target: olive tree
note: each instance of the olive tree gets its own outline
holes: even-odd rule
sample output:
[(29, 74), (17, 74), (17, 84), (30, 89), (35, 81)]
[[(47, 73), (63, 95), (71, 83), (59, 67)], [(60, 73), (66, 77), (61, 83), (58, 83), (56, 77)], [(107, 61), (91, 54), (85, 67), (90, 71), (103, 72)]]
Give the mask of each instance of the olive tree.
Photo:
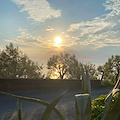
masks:
[(113, 56), (113, 55), (109, 58), (108, 59), (105, 63), (104, 65), (98, 67), (98, 71), (102, 74), (102, 80), (106, 80), (111, 81), (114, 83), (117, 81), (120, 73), (120, 56), (118, 55)]
[(38, 65), (27, 57), (28, 56), (24, 54), (17, 48), (19, 47), (14, 47), (12, 43), (11, 43), (4, 48), (6, 49), (1, 50), (0, 55), (0, 78), (39, 78), (43, 77), (42, 72), (43, 67)]
[(68, 79), (82, 79), (82, 67), (86, 68), (90, 76), (90, 79), (97, 79), (98, 76), (96, 68), (94, 64), (86, 64), (82, 63), (77, 60), (75, 55), (74, 54), (72, 55), (68, 53), (64, 52), (54, 55), (50, 58), (49, 59), (47, 65), (49, 70), (48, 75), (49, 78), (59, 79), (63, 79), (66, 75)]
[(66, 76), (72, 75), (74, 71), (72, 71), (76, 69), (73, 69), (77, 67), (75, 66), (78, 66), (78, 62), (75, 55), (74, 54), (72, 55), (70, 54), (65, 52), (61, 52), (61, 53), (54, 55), (50, 58), (49, 58), (47, 63), (47, 67), (49, 70), (49, 77), (52, 78), (52, 76), (56, 75), (55, 79), (64, 79), (65, 75)]

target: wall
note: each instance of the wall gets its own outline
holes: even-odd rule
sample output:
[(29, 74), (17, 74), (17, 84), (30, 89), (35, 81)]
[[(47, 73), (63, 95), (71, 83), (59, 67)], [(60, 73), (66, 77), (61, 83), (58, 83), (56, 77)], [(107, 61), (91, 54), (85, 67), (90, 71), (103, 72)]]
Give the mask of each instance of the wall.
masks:
[[(81, 80), (56, 80), (40, 79), (0, 79), (0, 91), (5, 91), (20, 90), (33, 90), (42, 89), (46, 90), (55, 89), (53, 90), (58, 89), (81, 89)], [(100, 85), (100, 81), (98, 80), (91, 80), (91, 86), (93, 90), (93, 88), (97, 88), (101, 87)]]

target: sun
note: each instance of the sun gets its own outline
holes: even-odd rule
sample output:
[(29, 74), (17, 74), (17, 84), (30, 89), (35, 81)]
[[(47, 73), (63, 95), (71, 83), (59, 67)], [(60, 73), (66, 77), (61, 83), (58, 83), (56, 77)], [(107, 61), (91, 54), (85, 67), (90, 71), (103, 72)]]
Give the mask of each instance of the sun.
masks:
[(58, 46), (62, 41), (61, 37), (57, 37), (55, 38), (55, 42)]

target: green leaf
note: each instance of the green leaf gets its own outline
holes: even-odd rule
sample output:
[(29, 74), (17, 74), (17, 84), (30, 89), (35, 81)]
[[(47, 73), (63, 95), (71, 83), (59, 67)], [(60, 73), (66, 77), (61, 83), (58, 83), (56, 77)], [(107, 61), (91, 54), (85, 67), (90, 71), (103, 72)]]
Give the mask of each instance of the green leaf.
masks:
[(86, 76), (88, 87), (88, 93), (90, 96), (91, 98), (91, 84), (89, 76), (87, 69), (86, 70)]
[(81, 120), (81, 114), (79, 110), (79, 107), (77, 103), (77, 99), (75, 97), (75, 104), (76, 116), (76, 120)]
[[(39, 99), (32, 98), (20, 96), (8, 93), (4, 92), (0, 92), (1, 93), (5, 95), (6, 95), (19, 99), (28, 101), (36, 103), (38, 103), (45, 106), (49, 106), (49, 104)], [(53, 109), (54, 111), (58, 116), (60, 120), (64, 120), (64, 118), (59, 111), (55, 108)]]
[(120, 89), (120, 77), (119, 77), (113, 89)]
[(120, 92), (118, 98), (119, 99), (117, 99), (115, 104), (114, 104), (113, 108), (110, 112), (108, 118), (110, 120), (118, 120), (118, 118), (120, 114)]
[(114, 89), (107, 95), (106, 100), (110, 97), (111, 98), (118, 92), (120, 91), (119, 89)]
[(67, 91), (67, 90), (64, 92), (59, 96), (50, 104), (49, 105), (46, 109), (42, 116), (41, 120), (48, 120), (50, 116), (51, 112), (52, 112), (56, 105), (63, 96)]
[(84, 94), (88, 93), (91, 97), (91, 85), (89, 75), (87, 69), (85, 69), (85, 72), (82, 65), (82, 79), (83, 77), (82, 82), (82, 91)]
[[(115, 118), (117, 117), (119, 113), (119, 111), (117, 115), (116, 113), (116, 117), (114, 118), (113, 116), (115, 115), (113, 114), (115, 109), (116, 112), (116, 109), (120, 109), (119, 106), (116, 105), (119, 105), (120, 104), (120, 102), (119, 104), (120, 101), (119, 101), (120, 97), (118, 99), (115, 105), (111, 111), (112, 100), (113, 96), (118, 92), (120, 92), (120, 88), (119, 90), (120, 84), (120, 76), (116, 84), (111, 92), (107, 95), (106, 100), (106, 105), (104, 110), (103, 113), (101, 120), (105, 120), (109, 118), (110, 119), (108, 120), (113, 120), (111, 118), (113, 118), (115, 119), (114, 120), (118, 120), (116, 119)], [(111, 116), (110, 113), (111, 115), (112, 113), (112, 117), (108, 117), (110, 116), (109, 115)]]
[(119, 91), (120, 89), (120, 77), (119, 77), (114, 87), (107, 96), (106, 99), (112, 94), (114, 95), (116, 92), (114, 91)]
[(112, 99), (115, 94), (120, 91), (119, 89), (113, 89), (111, 93), (107, 96), (107, 99), (104, 111), (103, 110), (103, 114), (101, 120), (107, 120), (108, 117), (110, 112), (112, 103)]
[(75, 96), (75, 100), (76, 114), (76, 120), (91, 120), (91, 99), (89, 95), (90, 94), (78, 94), (76, 95)]
[(19, 99), (17, 99), (17, 103), (18, 113), (18, 119), (21, 120), (22, 120), (22, 101), (19, 101)]

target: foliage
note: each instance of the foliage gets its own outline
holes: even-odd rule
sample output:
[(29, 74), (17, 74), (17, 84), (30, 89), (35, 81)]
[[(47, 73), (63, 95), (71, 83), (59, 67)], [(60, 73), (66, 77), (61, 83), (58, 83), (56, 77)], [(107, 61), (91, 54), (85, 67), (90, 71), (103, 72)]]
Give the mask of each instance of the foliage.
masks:
[(28, 101), (41, 104), (42, 105), (47, 106), (47, 107), (43, 114), (41, 118), (41, 120), (48, 120), (52, 111), (54, 111), (58, 116), (60, 120), (65, 120), (63, 116), (61, 114), (55, 107), (56, 105), (63, 96), (67, 91), (68, 90), (65, 91), (54, 100), (49, 104), (39, 99), (27, 97), (20, 96), (8, 93), (4, 92), (0, 92), (1, 93), (5, 95), (12, 96), (10, 97), (17, 98), (18, 102), (17, 100), (18, 114), (18, 119), (21, 120), (22, 120), (22, 109), (21, 111), (22, 107), (22, 103), (19, 102), (19, 99), (22, 100)]
[(82, 79), (82, 67), (86, 69), (87, 69), (88, 72), (91, 80), (95, 80), (98, 79), (98, 75), (95, 65), (90, 63), (84, 64), (85, 63), (80, 63), (78, 62), (77, 64), (72, 67), (72, 69), (70, 69), (69, 74), (71, 75), (71, 79)]
[[(93, 99), (91, 107), (92, 109), (92, 118), (90, 119), (95, 120), (101, 120), (102, 115), (104, 108), (105, 110), (106, 101), (105, 103), (106, 97), (106, 95), (101, 95), (98, 99), (97, 97), (94, 101)], [(118, 92), (117, 94), (115, 94), (111, 101), (112, 101), (112, 108), (110, 109), (112, 109), (116, 102), (118, 98), (118, 94), (119, 96)], [(120, 115), (118, 119), (119, 120), (120, 119)]]
[[(54, 74), (53, 73), (57, 72), (57, 78), (63, 79), (65, 75), (69, 74), (70, 76), (71, 74), (71, 78), (82, 78), (82, 94), (79, 94), (75, 95), (76, 118), (76, 120), (108, 120), (119, 120), (120, 118), (120, 77), (117, 82), (115, 86), (111, 92), (107, 95), (103, 95), (96, 99), (91, 102), (91, 87), (90, 78), (92, 79), (97, 79), (97, 74), (95, 70), (95, 66), (92, 64), (82, 64), (78, 62), (75, 56), (76, 55), (71, 55), (67, 53), (59, 53), (61, 54), (53, 55), (48, 61), (48, 67), (50, 76)], [(8, 75), (7, 77), (9, 78), (13, 77), (33, 77), (37, 76), (39, 72), (42, 68), (38, 69), (39, 67), (34, 64), (28, 57), (24, 55), (20, 55), (20, 53), (17, 48), (13, 48), (15, 47), (11, 44), (10, 45), (5, 47), (7, 48), (1, 52), (0, 57), (1, 62), (0, 63), (2, 67), (1, 68), (0, 70), (1, 76), (3, 72), (4, 73)], [(112, 86), (115, 81), (115, 76), (118, 77), (119, 73), (119, 68), (118, 61), (120, 57), (120, 56), (111, 56), (113, 57), (109, 58), (105, 65), (101, 66), (98, 67), (98, 71), (101, 72), (102, 78), (102, 84), (106, 86), (111, 84)], [(56, 105), (65, 93), (66, 91), (49, 104), (39, 99), (20, 96), (15, 95), (3, 92), (0, 93), (22, 100), (24, 100), (29, 101), (41, 104), (47, 106), (47, 107), (43, 114), (41, 119), (44, 120), (48, 120), (52, 111), (53, 111), (57, 114), (60, 119), (60, 120), (64, 120), (63, 116), (60, 113), (55, 107)], [(23, 119), (22, 118), (22, 104), (21, 102), (20, 104), (18, 100), (18, 115), (19, 120)], [(25, 73), (19, 74), (17, 74), (21, 72), (18, 70), (24, 71)], [(32, 73), (31, 74), (31, 69), (33, 69), (35, 73), (36, 74)], [(31, 76), (27, 73), (30, 73)], [(5, 63), (4, 61), (5, 58)], [(90, 73), (90, 77), (89, 76)]]
[[(76, 115), (76, 120), (119, 120), (120, 118), (120, 82), (120, 76), (116, 84), (111, 92), (107, 95), (103, 95), (96, 99), (91, 102), (91, 88), (89, 76), (87, 69), (83, 69), (82, 67), (82, 94), (79, 94), (75, 95), (75, 99)], [(39, 99), (26, 97), (16, 95), (4, 92), (0, 92), (1, 93), (18, 99), (23, 100), (29, 101), (41, 104), (47, 107), (42, 116), (41, 120), (48, 120), (52, 111), (53, 111), (57, 114), (60, 119), (60, 120), (64, 120), (64, 118), (60, 113), (55, 107), (56, 105), (65, 93), (67, 91), (65, 91), (52, 102), (49, 104)], [(23, 119), (22, 118), (22, 112), (21, 107), (22, 109), (22, 104), (21, 102), (20, 104), (18, 100), (18, 115), (19, 120)]]
[(87, 69), (87, 70), (89, 74), (89, 76), (91, 80), (95, 80), (98, 79), (98, 74), (96, 69), (95, 64), (87, 63), (89, 64), (83, 64), (84, 68)]
[[(52, 100), (51, 105), (50, 103), (44, 112), (42, 116), (41, 120), (48, 120), (50, 116), (50, 115), (54, 109), (56, 105), (66, 92), (67, 91), (64, 92), (60, 95), (53, 101)], [(63, 116), (61, 114), (60, 119), (60, 120), (64, 120)]]
[(97, 68), (98, 73), (101, 77), (101, 81), (103, 81), (104, 73), (104, 66), (99, 65)]
[[(91, 106), (89, 106), (90, 104), (90, 99), (87, 98), (91, 97), (91, 93), (89, 87), (90, 89), (89, 85), (90, 87), (90, 81), (89, 76), (87, 72), (88, 71), (83, 69), (82, 72), (83, 79), (82, 80), (83, 85), (82, 86), (82, 94), (76, 95), (75, 94), (75, 99), (76, 115), (76, 120), (92, 120), (90, 119), (95, 120), (119, 120), (120, 114), (120, 100), (119, 102), (120, 98), (120, 76), (115, 86), (111, 92), (106, 96), (108, 97), (104, 96), (100, 96), (100, 98), (98, 98), (93, 101)], [(92, 116), (90, 116), (90, 108), (92, 108)], [(119, 95), (118, 96), (118, 97), (115, 96)], [(87, 85), (86, 83), (87, 81)], [(87, 97), (88, 96), (90, 97)], [(89, 112), (86, 112), (87, 111)]]
[(119, 66), (120, 56), (118, 55), (114, 55), (116, 56), (111, 56), (111, 58), (108, 58), (107, 62), (103, 65), (98, 67), (98, 70), (101, 75), (102, 75), (101, 80), (108, 80), (113, 82), (114, 84), (118, 78), (119, 75), (120, 65)]
[(79, 94), (75, 95), (75, 101), (76, 115), (76, 120), (90, 120), (91, 118), (91, 85), (87, 69), (83, 69), (83, 66), (82, 69), (82, 94)]
[(91, 98), (91, 84), (89, 76), (87, 69), (83, 69), (83, 66), (82, 69), (82, 93), (85, 94), (89, 94)]
[(1, 51), (0, 56), (0, 78), (39, 78), (43, 77), (42, 73), (42, 69), (43, 69), (42, 65), (40, 66), (37, 65), (37, 63), (35, 63), (27, 57), (28, 56), (24, 54), (20, 51), (19, 51), (18, 47), (14, 47), (12, 43), (8, 44), (10, 45), (7, 45), (5, 49)]
[(76, 115), (76, 120), (90, 120), (91, 116), (91, 106), (90, 108), (91, 103), (91, 99), (89, 95), (90, 94), (78, 94), (76, 95), (75, 96), (75, 101)]
[(91, 119), (94, 120), (100, 120), (102, 115), (102, 113), (105, 107), (105, 101), (106, 95), (101, 95), (98, 99), (97, 97), (94, 101), (93, 99), (91, 107), (92, 109), (92, 115)]
[(98, 76), (97, 71), (94, 64), (84, 64), (80, 62), (77, 61), (79, 60), (77, 60), (75, 55), (74, 54), (72, 55), (68, 53), (62, 52), (64, 53), (60, 53), (56, 55), (54, 55), (50, 58), (49, 59), (47, 65), (49, 70), (48, 77), (56, 79), (64, 79), (66, 75), (68, 79), (81, 79), (82, 77), (82, 67), (86, 68), (90, 76), (90, 79), (97, 79)]
[(74, 68), (76, 68), (75, 66), (79, 65), (78, 64), (78, 62), (74, 54), (72, 55), (71, 55), (68, 53), (63, 52), (55, 55), (54, 55), (50, 58), (49, 59), (47, 64), (49, 71), (50, 78), (54, 77), (56, 75), (55, 79), (63, 79), (65, 75), (67, 76), (71, 71), (71, 75), (72, 73)]
[(102, 81), (101, 80), (101, 85), (104, 87), (113, 87), (114, 85), (115, 84), (111, 81), (106, 80)]
[(75, 64), (70, 64), (70, 67), (69, 72), (70, 76), (69, 79), (79, 79), (77, 80), (81, 79), (82, 75), (81, 77), (81, 66), (82, 64), (77, 61), (75, 62), (73, 63)]
[(21, 120), (22, 120), (22, 101), (19, 101), (19, 99), (17, 99), (17, 103), (18, 113), (18, 119)]

